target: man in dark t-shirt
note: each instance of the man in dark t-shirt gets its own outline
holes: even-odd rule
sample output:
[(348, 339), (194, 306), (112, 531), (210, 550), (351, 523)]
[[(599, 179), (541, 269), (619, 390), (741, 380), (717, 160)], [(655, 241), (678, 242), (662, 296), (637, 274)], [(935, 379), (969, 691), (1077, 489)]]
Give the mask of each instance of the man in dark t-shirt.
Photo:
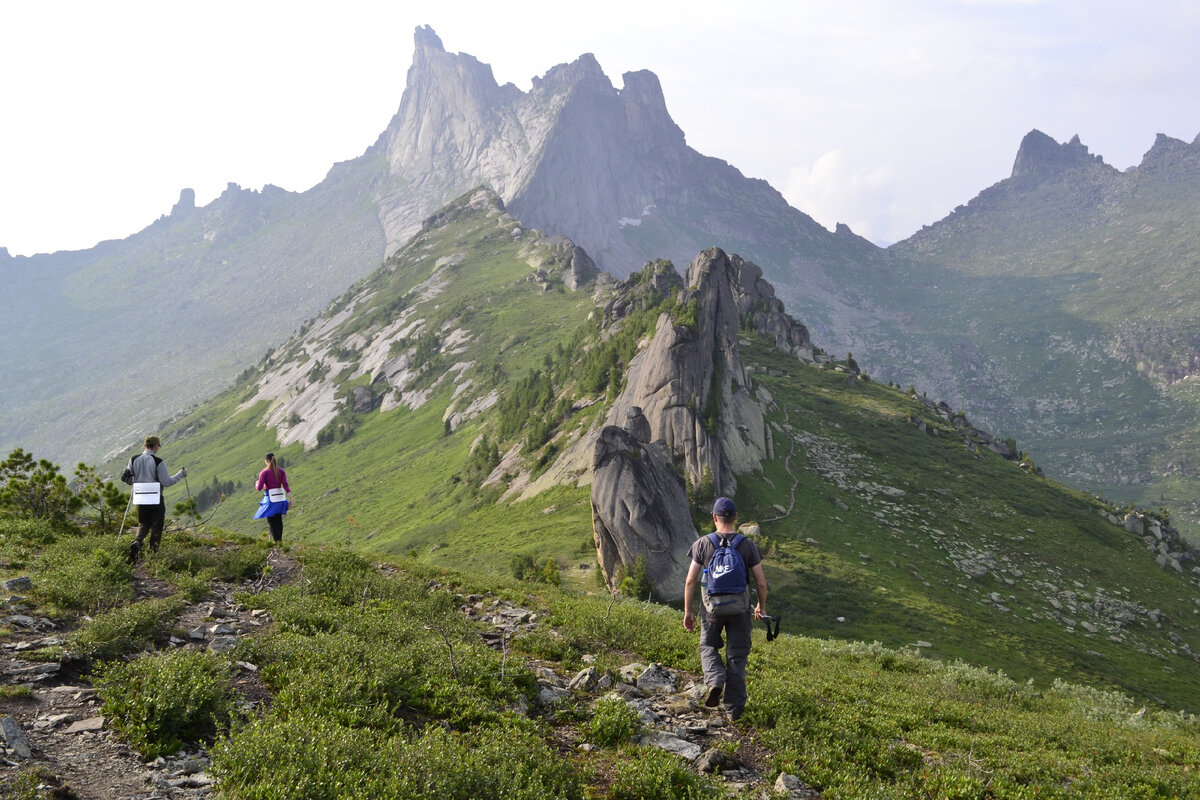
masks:
[[(757, 594), (757, 606), (741, 615), (716, 617), (708, 614), (701, 603), (701, 632), (700, 653), (705, 682), (708, 688), (705, 703), (707, 707), (716, 707), (723, 700), (731, 720), (737, 720), (741, 715), (747, 701), (745, 678), (746, 663), (751, 647), (751, 633), (753, 621), (764, 616), (767, 588), (758, 546), (748, 538), (743, 538), (736, 548), (746, 565), (749, 577), (753, 578)], [(694, 599), (700, 576), (717, 547), (706, 534), (696, 540), (689, 551), (690, 563), (684, 589), (684, 628), (690, 632), (695, 630)], [(713, 518), (716, 532), (723, 537), (735, 535), (737, 518), (735, 505), (729, 498), (721, 497), (714, 503)], [(723, 661), (719, 651), (723, 646), (726, 651)]]

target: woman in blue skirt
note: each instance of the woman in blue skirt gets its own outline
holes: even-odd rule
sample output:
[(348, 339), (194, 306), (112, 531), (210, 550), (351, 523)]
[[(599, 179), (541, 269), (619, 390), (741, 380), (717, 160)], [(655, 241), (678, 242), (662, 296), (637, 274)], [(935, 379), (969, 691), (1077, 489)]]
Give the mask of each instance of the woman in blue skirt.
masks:
[(281, 542), (283, 529), (283, 517), (287, 512), (290, 502), (290, 488), (285, 471), (278, 466), (274, 453), (268, 453), (265, 457), (266, 468), (259, 474), (256, 483), (256, 489), (264, 491), (264, 496), (253, 519), (267, 518), (272, 540), (277, 543)]

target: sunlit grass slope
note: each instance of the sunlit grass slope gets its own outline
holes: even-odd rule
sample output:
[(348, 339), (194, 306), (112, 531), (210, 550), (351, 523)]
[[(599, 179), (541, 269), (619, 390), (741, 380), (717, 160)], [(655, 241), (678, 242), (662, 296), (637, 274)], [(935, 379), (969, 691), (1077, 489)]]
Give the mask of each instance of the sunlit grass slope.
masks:
[[(408, 557), (426, 564), (508, 575), (515, 555), (554, 561), (575, 588), (598, 589), (593, 570), (565, 569), (594, 562), (588, 486), (558, 486), (523, 501), (505, 489), (554, 462), (570, 438), (600, 419), (640, 338), (673, 298), (654, 299), (620, 329), (601, 335), (596, 320), (612, 289), (570, 291), (553, 279), (535, 279), (530, 255), (545, 244), (541, 236), (459, 203), (372, 276), (357, 285), (227, 392), (166, 426), (168, 464), (189, 464), (192, 493), (214, 480), (235, 484), (211, 522), (232, 531), (265, 537), (265, 523), (250, 520), (259, 499), (251, 484), (268, 449), (280, 454), (297, 499), (285, 522), (285, 540), (340, 545), (377, 556)], [(900, 389), (858, 380), (832, 367), (806, 366), (749, 332), (741, 345), (768, 421), (773, 453), (760, 470), (739, 476), (738, 500), (744, 522), (760, 522), (772, 588), (771, 605), (792, 633), (914, 647), (931, 656), (993, 667), (1044, 686), (1059, 678), (1118, 689), (1168, 708), (1200, 709), (1195, 653), (1200, 647), (1194, 576), (1161, 570), (1140, 540), (1108, 520), (1115, 510), (965, 441), (952, 424)], [(372, 377), (355, 367), (356, 343), (405, 313), (418, 315), (431, 331), (464, 330), (470, 335), (452, 354), (444, 341), (430, 343), (415, 387), (429, 390), (424, 404), (355, 413), (348, 399)], [(269, 402), (251, 403), (264, 380), (307, 359), (313, 361), (312, 380), (333, 381), (344, 404), (330, 426), (341, 433), (315, 447), (279, 443), (279, 430), (262, 427)], [(494, 389), (499, 401), (450, 429), (446, 411)], [(343, 341), (347, 366), (322, 372), (313, 351)], [(436, 272), (444, 285), (436, 297), (422, 301), (419, 290)], [(481, 451), (485, 441), (510, 458), (504, 467)], [(415, 334), (397, 339), (396, 351), (421, 347)], [(698, 518), (712, 498), (696, 497)], [(185, 496), (177, 486), (169, 491), (172, 502)]]

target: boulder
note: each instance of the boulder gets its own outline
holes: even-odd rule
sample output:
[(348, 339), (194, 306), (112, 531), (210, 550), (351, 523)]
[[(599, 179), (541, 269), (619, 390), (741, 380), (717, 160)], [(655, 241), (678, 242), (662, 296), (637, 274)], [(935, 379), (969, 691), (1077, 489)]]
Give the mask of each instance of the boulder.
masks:
[(2, 584), (5, 591), (14, 592), (22, 592), (29, 591), (32, 587), (32, 581), (30, 577), (26, 576), (20, 576), (20, 577), (9, 579)]
[(0, 733), (8, 747), (19, 759), (29, 759), (32, 755), (28, 742), (18, 722), (12, 716), (6, 715), (0, 718)]
[(650, 425), (641, 408), (637, 406), (632, 406), (627, 410), (623, 429), (639, 442), (650, 442), (652, 437)]
[(606, 581), (612, 588), (619, 568), (633, 566), (639, 556), (643, 559), (655, 598), (664, 601), (681, 600), (688, 566), (687, 550), (698, 535), (691, 520), (685, 488), (663, 445), (640, 442), (621, 427), (607, 426), (601, 432), (595, 446), (593, 465), (592, 509), (595, 542)]
[(639, 674), (637, 680), (638, 689), (651, 694), (658, 693), (669, 693), (675, 691), (677, 684), (676, 676), (659, 663), (652, 663)]

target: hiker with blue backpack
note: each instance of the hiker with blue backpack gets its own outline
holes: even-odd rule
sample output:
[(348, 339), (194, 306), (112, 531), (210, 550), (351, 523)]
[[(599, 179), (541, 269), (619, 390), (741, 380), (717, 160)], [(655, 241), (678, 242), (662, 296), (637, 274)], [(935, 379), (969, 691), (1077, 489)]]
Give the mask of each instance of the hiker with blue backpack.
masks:
[[(693, 606), (696, 587), (700, 584), (702, 597), (700, 655), (707, 692), (704, 705), (713, 708), (723, 704), (731, 720), (738, 720), (747, 702), (745, 669), (751, 646), (751, 633), (754, 619), (765, 618), (767, 587), (759, 550), (755, 543), (736, 531), (737, 514), (733, 500), (720, 496), (713, 506), (713, 520), (716, 530), (696, 540), (689, 550), (690, 564), (684, 591), (684, 628), (690, 632), (695, 630), (696, 622)], [(751, 606), (749, 584), (752, 576), (757, 595), (757, 605)], [(725, 650), (724, 660), (719, 652), (723, 646)]]

